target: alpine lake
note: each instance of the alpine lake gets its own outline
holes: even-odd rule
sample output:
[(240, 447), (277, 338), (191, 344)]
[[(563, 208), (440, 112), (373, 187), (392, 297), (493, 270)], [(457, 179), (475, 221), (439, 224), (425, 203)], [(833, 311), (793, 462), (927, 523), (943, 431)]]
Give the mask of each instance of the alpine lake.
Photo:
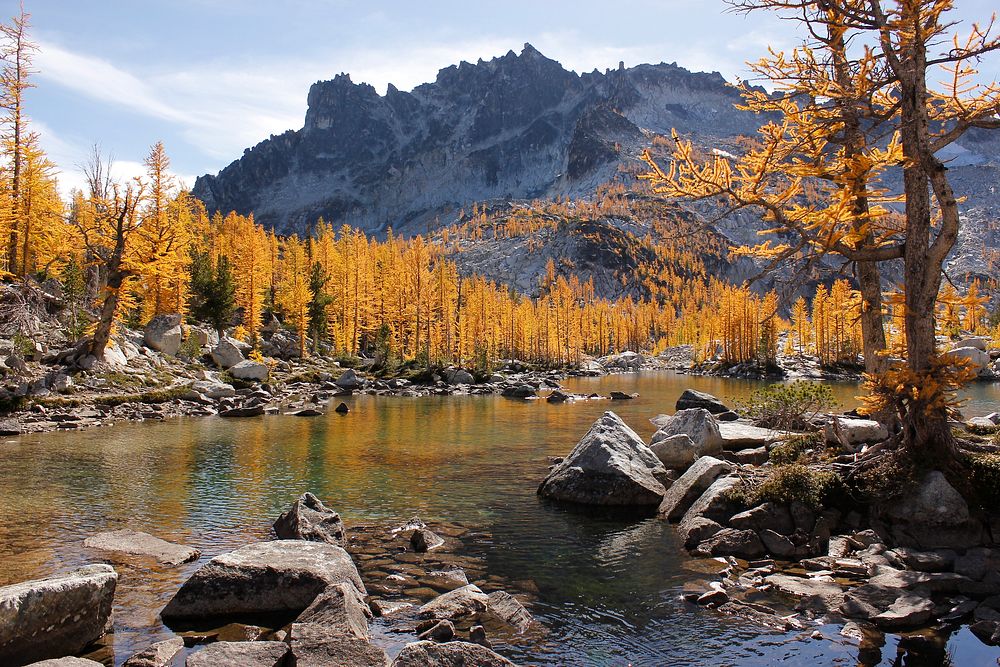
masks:
[[(536, 489), (548, 470), (548, 457), (566, 455), (603, 411), (614, 410), (645, 439), (654, 432), (649, 417), (672, 411), (676, 399), (686, 387), (708, 392), (731, 404), (747, 396), (759, 382), (649, 372), (565, 380), (564, 389), (577, 393), (638, 392), (632, 401), (584, 400), (557, 404), (486, 396), (383, 397), (358, 395), (345, 398), (351, 413), (305, 418), (270, 416), (248, 419), (186, 418), (8, 438), (0, 441), (0, 585), (47, 576), (89, 562), (107, 562), (107, 555), (84, 548), (81, 541), (94, 533), (128, 527), (201, 549), (199, 561), (172, 568), (144, 562), (112, 561), (119, 573), (113, 632), (97, 658), (118, 665), (150, 643), (174, 636), (159, 620), (159, 611), (192, 572), (214, 555), (269, 537), (271, 523), (299, 494), (310, 490), (342, 515), (350, 534), (352, 526), (398, 527), (414, 516), (467, 530), (462, 550), (508, 592), (525, 594), (537, 631), (493, 638), (495, 649), (521, 665), (931, 665), (997, 665), (1000, 649), (984, 645), (964, 627), (946, 639), (943, 650), (926, 654), (908, 648), (907, 637), (888, 635), (883, 646), (861, 648), (832, 625), (779, 633), (683, 601), (682, 592), (713, 576), (717, 563), (688, 558), (672, 527), (652, 517), (555, 505), (537, 498)], [(1000, 383), (973, 385), (966, 393), (966, 417), (1000, 410)], [(379, 618), (372, 623), (376, 641), (393, 656), (409, 638), (379, 632)], [(857, 384), (833, 385), (842, 410), (856, 405)]]

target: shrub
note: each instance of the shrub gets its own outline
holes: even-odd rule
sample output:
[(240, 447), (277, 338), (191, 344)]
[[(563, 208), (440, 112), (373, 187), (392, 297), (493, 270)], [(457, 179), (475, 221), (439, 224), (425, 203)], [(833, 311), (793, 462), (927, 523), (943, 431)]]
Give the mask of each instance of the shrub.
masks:
[(788, 384), (774, 384), (755, 390), (747, 401), (741, 405), (741, 411), (759, 425), (774, 429), (808, 431), (815, 430), (811, 422), (818, 414), (831, 410), (836, 405), (831, 388), (825, 384), (809, 382), (799, 380)]
[(911, 457), (903, 450), (899, 450), (884, 453), (870, 466), (860, 471), (855, 475), (852, 483), (859, 495), (872, 501), (883, 502), (891, 499), (908, 489), (914, 488), (918, 481), (918, 470)]
[(787, 464), (773, 467), (766, 477), (757, 483), (745, 481), (727, 493), (727, 499), (741, 503), (747, 507), (753, 507), (765, 502), (772, 502), (778, 504), (786, 504), (797, 501), (815, 510), (823, 508), (829, 497), (842, 488), (842, 480), (835, 472), (813, 468), (800, 464)]
[[(969, 456), (968, 463), (970, 470), (970, 480), (973, 492), (978, 502), (983, 508), (993, 512), (1000, 503), (1000, 454), (979, 454)], [(1000, 434), (996, 437), (1000, 441)]]
[(797, 462), (810, 450), (816, 451), (824, 448), (825, 442), (821, 433), (809, 433), (801, 435), (794, 436), (773, 446), (769, 453), (769, 461), (775, 465), (783, 465)]

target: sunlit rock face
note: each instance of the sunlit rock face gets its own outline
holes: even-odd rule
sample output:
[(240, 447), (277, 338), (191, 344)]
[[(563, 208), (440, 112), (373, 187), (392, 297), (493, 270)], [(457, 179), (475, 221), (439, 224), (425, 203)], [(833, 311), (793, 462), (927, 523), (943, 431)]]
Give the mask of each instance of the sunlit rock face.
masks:
[(413, 233), (453, 219), (460, 209), (477, 201), (589, 194), (600, 183), (613, 177), (623, 162), (633, 161), (656, 133), (669, 135), (671, 128), (707, 138), (753, 133), (761, 120), (757, 116), (733, 109), (739, 95), (717, 74), (692, 73), (673, 64), (646, 65), (577, 75), (526, 44), (519, 55), (512, 52), (488, 62), (464, 63), (441, 70), (435, 80), (406, 93), (390, 85), (385, 95), (343, 74), (310, 87), (304, 127), (261, 142), (215, 176), (201, 176), (193, 189), (212, 211), (254, 213), (257, 220), (282, 232), (303, 231), (320, 216), (378, 233), (388, 228)]

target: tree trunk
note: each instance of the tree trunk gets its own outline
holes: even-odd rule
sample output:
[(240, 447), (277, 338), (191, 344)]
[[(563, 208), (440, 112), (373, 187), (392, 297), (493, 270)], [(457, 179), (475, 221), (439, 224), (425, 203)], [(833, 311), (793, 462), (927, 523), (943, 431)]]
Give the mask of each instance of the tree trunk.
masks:
[[(907, 230), (904, 247), (905, 314), (907, 365), (919, 381), (935, 381), (930, 375), (936, 352), (934, 309), (941, 282), (943, 256), (937, 259), (931, 251), (932, 211), (925, 157), (934, 155), (929, 142), (929, 121), (927, 111), (926, 66), (926, 48), (920, 34), (922, 26), (914, 25), (916, 34), (908, 45), (900, 70), (901, 118), (901, 138), (904, 156), (904, 181)], [(958, 454), (948, 425), (947, 412), (943, 407), (930, 407), (925, 402), (911, 400), (903, 417), (903, 441), (914, 456), (931, 465), (947, 468)]]

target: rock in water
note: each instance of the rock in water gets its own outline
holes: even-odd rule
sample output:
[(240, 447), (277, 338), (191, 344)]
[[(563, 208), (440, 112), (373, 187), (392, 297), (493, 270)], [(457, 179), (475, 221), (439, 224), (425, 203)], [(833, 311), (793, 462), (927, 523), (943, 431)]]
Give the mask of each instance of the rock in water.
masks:
[(441, 595), (422, 606), (419, 611), (420, 617), (444, 620), (450, 620), (475, 615), (485, 611), (488, 607), (489, 599), (485, 593), (475, 585), (470, 584)]
[(516, 667), (516, 665), (502, 656), (487, 648), (478, 644), (456, 641), (440, 644), (429, 641), (421, 641), (406, 645), (393, 662), (391, 667)]
[(658, 429), (651, 440), (654, 444), (671, 436), (682, 434), (687, 435), (695, 445), (697, 455), (702, 456), (718, 454), (722, 452), (722, 441), (719, 424), (709, 411), (703, 408), (693, 408), (680, 411), (673, 416), (665, 415), (660, 415), (650, 420)]
[(97, 564), (83, 567), (67, 574), (0, 587), (0, 665), (20, 665), (34, 661), (76, 654), (110, 630), (113, 601), (118, 575), (110, 565)]
[(104, 667), (103, 664), (89, 659), (76, 657), (62, 657), (64, 658), (50, 659), (32, 663), (25, 667)]
[(411, 545), (415, 552), (423, 553), (439, 547), (444, 544), (444, 540), (435, 533), (425, 528), (417, 528), (412, 534), (410, 540)]
[(504, 591), (495, 591), (489, 594), (487, 603), (488, 611), (503, 621), (516, 628), (519, 633), (523, 633), (532, 625), (533, 617), (517, 599)]
[(353, 584), (346, 582), (330, 587), (314, 599), (308, 608), (296, 619), (296, 623), (318, 624), (342, 634), (366, 640), (370, 638), (368, 621), (372, 614), (363, 597)]
[(295, 501), (289, 509), (274, 522), (273, 527), (278, 538), (288, 540), (294, 539), (328, 543), (343, 546), (345, 541), (345, 527), (338, 513), (326, 507), (314, 494), (306, 492)]
[(609, 411), (599, 418), (563, 462), (554, 467), (538, 489), (539, 495), (558, 500), (597, 505), (655, 505), (661, 502), (666, 489), (656, 476), (666, 476), (666, 470), (656, 456), (642, 441), (615, 413)]
[(193, 548), (175, 544), (146, 533), (127, 529), (122, 530), (100, 533), (84, 540), (83, 546), (100, 550), (155, 558), (158, 562), (169, 565), (177, 565), (195, 560), (200, 556), (200, 551)]
[(286, 643), (273, 641), (258, 641), (254, 642), (216, 642), (208, 645), (189, 656), (186, 662), (186, 667), (281, 667), (285, 664), (285, 660), (289, 647)]
[(122, 667), (169, 667), (172, 663), (174, 656), (184, 648), (184, 638), (178, 637), (156, 643), (126, 660)]
[(713, 395), (706, 393), (690, 389), (686, 389), (677, 400), (675, 407), (676, 411), (680, 411), (693, 408), (700, 408), (708, 410), (711, 414), (718, 414), (728, 412), (729, 408)]
[(290, 625), (288, 637), (291, 654), (290, 664), (296, 667), (331, 667), (335, 666), (366, 667), (386, 667), (390, 664), (388, 657), (384, 651), (365, 640), (352, 635), (342, 633), (321, 623), (301, 623), (297, 622)]
[(161, 616), (165, 622), (190, 621), (261, 614), (300, 614), (329, 586), (346, 582), (353, 583), (362, 594), (368, 594), (357, 569), (347, 552), (335, 545), (297, 540), (280, 540), (252, 544), (214, 558), (194, 573), (183, 585), (162, 611)]
[(675, 481), (667, 491), (657, 512), (661, 518), (673, 521), (680, 520), (692, 505), (713, 483), (719, 476), (732, 470), (732, 466), (727, 462), (708, 456), (700, 458), (679, 478)]

